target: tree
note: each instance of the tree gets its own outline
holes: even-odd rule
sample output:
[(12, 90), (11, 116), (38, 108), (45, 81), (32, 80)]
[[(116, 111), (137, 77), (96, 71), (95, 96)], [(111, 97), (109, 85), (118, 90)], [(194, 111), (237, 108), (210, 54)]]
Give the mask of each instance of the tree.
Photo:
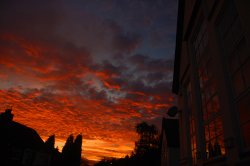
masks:
[(139, 140), (135, 142), (135, 146), (134, 153), (137, 155), (142, 155), (151, 149), (156, 148), (158, 148), (159, 144), (158, 146), (159, 141), (157, 137), (158, 137), (158, 133), (156, 127), (153, 125), (149, 125), (145, 122), (143, 122), (136, 125), (136, 132), (137, 132), (139, 136)]
[(82, 135), (79, 134), (76, 138), (74, 142), (74, 143), (73, 147), (72, 152), (74, 155), (74, 164), (71, 165), (73, 165), (80, 166), (81, 162), (81, 154), (82, 148), (81, 150), (82, 146)]
[(62, 160), (64, 165), (67, 166), (80, 166), (81, 162), (81, 154), (82, 148), (81, 150), (82, 144), (82, 135), (79, 134), (76, 138), (75, 141), (73, 135), (71, 134), (67, 139), (67, 140), (62, 150)]
[(62, 150), (62, 153), (66, 154), (69, 153), (70, 150), (68, 150), (72, 147), (74, 139), (73, 135), (71, 134), (67, 139), (65, 144)]
[(45, 146), (46, 150), (50, 151), (54, 150), (55, 140), (55, 135), (51, 135), (45, 142)]
[(155, 166), (160, 165), (160, 141), (157, 129), (156, 128), (154, 125), (149, 125), (145, 122), (143, 122), (136, 125), (136, 130), (139, 136), (139, 140), (135, 142), (134, 156), (133, 156), (135, 165), (140, 164), (146, 166), (153, 165)]
[(131, 155), (123, 158), (118, 159), (112, 158), (104, 158), (99, 162), (94, 165), (97, 166), (142, 166), (140, 165), (147, 166), (159, 166), (160, 164), (160, 141), (156, 127), (153, 125), (149, 125), (145, 122), (141, 122), (135, 126), (136, 132), (137, 132), (139, 136), (139, 140), (135, 142), (135, 148)]
[(72, 134), (67, 138), (67, 139), (65, 144), (62, 150), (62, 157), (63, 165), (66, 166), (70, 166), (72, 162), (74, 157), (73, 158), (72, 150), (74, 138)]

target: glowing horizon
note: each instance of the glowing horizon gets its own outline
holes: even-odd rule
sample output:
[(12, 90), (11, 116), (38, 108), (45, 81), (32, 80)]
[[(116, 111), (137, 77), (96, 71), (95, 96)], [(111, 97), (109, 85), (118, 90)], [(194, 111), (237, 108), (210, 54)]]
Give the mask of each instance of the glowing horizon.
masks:
[[(130, 155), (130, 154), (133, 150), (134, 149), (130, 147), (132, 145), (133, 147), (133, 143), (129, 147), (127, 143), (126, 142), (127, 146), (123, 145), (120, 145), (120, 147), (114, 149), (110, 148), (109, 143), (98, 139), (94, 140), (84, 139), (83, 137), (82, 148), (82, 158), (87, 158), (88, 160), (99, 161), (104, 157), (108, 157), (121, 158), (127, 156), (125, 155)], [(66, 140), (55, 138), (55, 148), (57, 148), (58, 146), (59, 152), (61, 152), (63, 147), (65, 144)], [(48, 139), (44, 137), (45, 138), (42, 138), (44, 142)], [(97, 156), (101, 154), (100, 153), (104, 155), (102, 156)], [(103, 148), (100, 148), (101, 147)], [(119, 151), (121, 152), (118, 152)]]

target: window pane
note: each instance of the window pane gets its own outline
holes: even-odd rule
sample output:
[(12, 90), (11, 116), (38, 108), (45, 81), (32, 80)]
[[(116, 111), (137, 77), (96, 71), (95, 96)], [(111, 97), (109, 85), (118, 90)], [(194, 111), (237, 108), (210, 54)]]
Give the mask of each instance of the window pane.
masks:
[(192, 123), (191, 121), (192, 125), (192, 133), (195, 133), (195, 122), (193, 118), (192, 119)]
[[(249, 105), (250, 99), (250, 93), (248, 93), (248, 95), (239, 101), (238, 105), (240, 117), (240, 122), (241, 124), (246, 122), (250, 120), (250, 103)], [(250, 133), (250, 130), (249, 131)]]
[(250, 97), (250, 93), (248, 93), (244, 98), (239, 101), (238, 106), (239, 113), (240, 119), (240, 123), (242, 127), (242, 134), (245, 146), (250, 147), (250, 103), (249, 105)]
[(219, 103), (219, 99), (217, 95), (215, 95), (212, 100), (213, 106), (213, 110), (214, 112), (218, 112), (220, 107)]
[(232, 35), (234, 41), (239, 41), (239, 37), (240, 39), (242, 37), (242, 33), (240, 20), (236, 18), (234, 21), (234, 23), (232, 25), (231, 30), (231, 34), (229, 35)]
[(195, 150), (197, 148), (196, 141), (196, 137), (197, 136), (193, 135), (193, 143), (194, 145), (193, 146)]
[(203, 106), (202, 110), (203, 108), (203, 118), (206, 122), (208, 119), (208, 114), (205, 107), (207, 107), (205, 106), (207, 105)]
[(248, 60), (244, 66), (243, 68), (243, 72), (246, 86), (249, 87), (250, 87), (250, 59), (248, 59)]
[(218, 143), (220, 147), (221, 154), (224, 155), (225, 153), (225, 149), (223, 137), (221, 134), (217, 139)]
[(197, 162), (197, 160), (196, 153), (197, 153), (195, 149), (193, 152), (192, 150), (192, 154), (193, 164), (194, 166)]
[(234, 53), (235, 54), (232, 54), (229, 58), (229, 62), (230, 72), (233, 74), (240, 66), (239, 58), (238, 55)]
[(211, 102), (208, 102), (207, 107), (207, 114), (208, 118), (207, 121), (211, 116), (213, 111), (212, 108)]
[(237, 96), (243, 91), (245, 86), (244, 87), (244, 83), (242, 75), (241, 70), (239, 70), (234, 74), (233, 78), (234, 88), (236, 96)]
[(210, 139), (211, 139), (215, 138), (216, 134), (215, 129), (215, 125), (214, 121), (209, 124), (210, 130)]
[(216, 121), (216, 129), (217, 135), (222, 135), (223, 133), (222, 119), (221, 118), (217, 118)]
[(250, 122), (247, 123), (242, 126), (244, 141), (244, 143), (246, 147), (250, 147)]
[(210, 138), (209, 129), (210, 131), (209, 126), (210, 125), (206, 125), (205, 128), (205, 134), (206, 142), (208, 142)]
[[(200, 94), (202, 95), (202, 101), (206, 101), (206, 94), (204, 93)], [(202, 102), (203, 107), (206, 108), (206, 103), (204, 102)]]
[(215, 84), (214, 79), (211, 78), (210, 81), (209, 90), (208, 90), (212, 96), (213, 95), (216, 93), (216, 88)]
[(239, 58), (242, 65), (245, 61), (247, 61), (247, 60), (250, 56), (250, 55), (247, 51), (247, 46), (246, 39), (243, 37), (241, 41), (239, 43), (237, 47)]

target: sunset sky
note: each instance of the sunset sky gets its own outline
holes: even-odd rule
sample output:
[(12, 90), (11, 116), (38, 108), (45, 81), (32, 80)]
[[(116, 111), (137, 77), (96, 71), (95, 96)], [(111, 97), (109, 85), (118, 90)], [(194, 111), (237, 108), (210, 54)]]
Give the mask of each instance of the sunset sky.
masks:
[(71, 133), (75, 135), (81, 133), (83, 137), (83, 156), (91, 160), (98, 160), (105, 156), (114, 157), (122, 157), (132, 152), (137, 137), (134, 126), (141, 121), (146, 121), (159, 127), (167, 109), (176, 102), (171, 92), (177, 11), (177, 0), (171, 0), (1, 0), (0, 5), (0, 112), (4, 111), (6, 107), (13, 106), (14, 120), (35, 129), (45, 141), (52, 134), (56, 134), (56, 145), (61, 148), (64, 144), (66, 139)]

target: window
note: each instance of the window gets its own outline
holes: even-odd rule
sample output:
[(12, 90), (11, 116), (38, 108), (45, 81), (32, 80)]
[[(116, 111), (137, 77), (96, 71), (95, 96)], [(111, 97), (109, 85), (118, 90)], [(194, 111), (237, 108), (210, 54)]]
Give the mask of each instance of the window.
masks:
[(248, 103), (250, 100), (250, 79), (249, 75), (250, 71), (250, 55), (247, 41), (245, 37), (242, 29), (241, 24), (237, 11), (234, 4), (232, 0), (229, 0), (226, 5), (218, 21), (217, 29), (219, 38), (223, 49), (226, 56), (225, 57), (230, 75), (231, 79), (231, 83), (234, 94), (234, 99), (235, 105), (239, 115), (239, 122), (241, 129), (243, 143), (245, 147), (250, 148), (250, 137), (249, 133), (250, 127), (250, 107)]
[(249, 105), (250, 97), (250, 93), (248, 93), (248, 95), (240, 100), (238, 103), (238, 108), (240, 116), (240, 123), (241, 121), (240, 125), (242, 130), (242, 134), (245, 148), (246, 147), (250, 147), (250, 103)]
[(191, 85), (189, 82), (187, 89), (188, 87), (187, 92), (188, 106), (189, 114), (189, 118), (190, 134), (191, 145), (192, 161), (193, 165), (196, 165), (197, 163), (197, 150), (196, 133), (195, 124), (194, 109), (192, 109), (192, 98), (191, 89)]
[(211, 13), (217, 0), (206, 0), (205, 3), (206, 8), (209, 14), (210, 14), (210, 11)]
[(238, 96), (246, 90), (250, 85), (249, 79), (250, 65), (250, 56), (247, 52), (247, 46), (245, 38), (242, 38), (237, 44), (234, 48), (233, 52), (232, 53), (228, 58), (229, 62), (229, 69), (231, 74), (232, 82), (234, 88), (234, 92), (236, 96)]
[(211, 158), (225, 154), (224, 139), (223, 133), (224, 135), (224, 133), (222, 125), (222, 117), (220, 111), (219, 97), (218, 97), (213, 75), (210, 71), (211, 59), (210, 59), (203, 65), (200, 64), (199, 69), (199, 76), (201, 92), (202, 103), (203, 119), (204, 120), (205, 136), (206, 150), (207, 158)]
[(208, 38), (207, 27), (206, 22), (202, 22), (204, 23), (200, 23), (202, 24), (198, 26), (201, 28), (198, 30), (194, 36), (194, 37), (192, 41), (193, 49), (195, 55), (198, 61), (200, 61), (201, 57), (201, 56), (205, 50), (206, 47), (208, 43)]
[(224, 131), (222, 125), (222, 116), (220, 112), (220, 104), (215, 82), (214, 83), (215, 79), (213, 75), (211, 67), (212, 63), (212, 57), (205, 51), (208, 46), (208, 38), (207, 25), (206, 21), (200, 20), (201, 24), (198, 25), (197, 32), (193, 37), (192, 44), (194, 54), (197, 62), (199, 73), (199, 78), (201, 94), (202, 108), (203, 118), (204, 124), (205, 138), (204, 142), (206, 145), (206, 153), (207, 158), (212, 158), (218, 156), (225, 155), (224, 138)]

